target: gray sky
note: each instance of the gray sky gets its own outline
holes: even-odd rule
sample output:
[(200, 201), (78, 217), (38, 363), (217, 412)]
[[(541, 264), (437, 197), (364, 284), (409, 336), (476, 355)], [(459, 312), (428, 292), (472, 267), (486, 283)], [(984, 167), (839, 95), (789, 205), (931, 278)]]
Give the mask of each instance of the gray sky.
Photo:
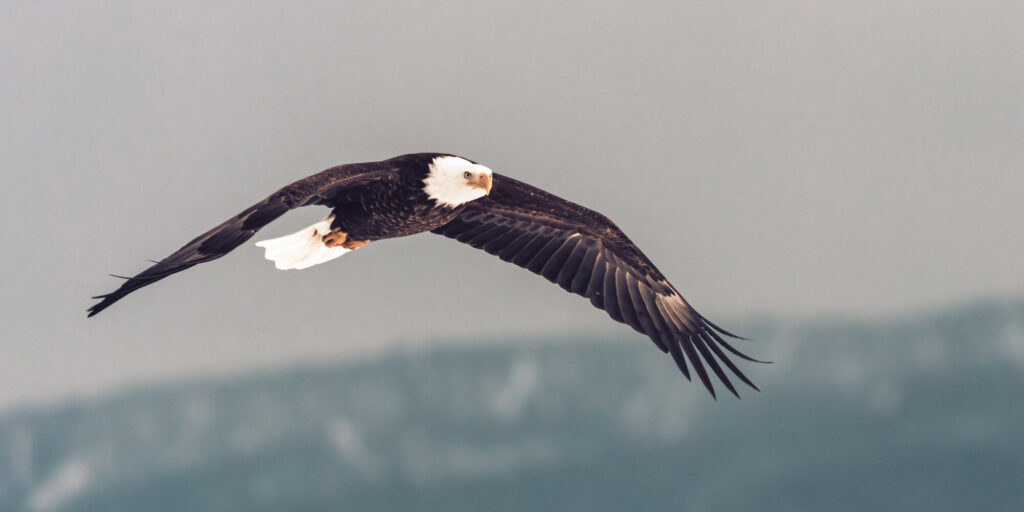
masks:
[[(131, 274), (294, 179), (333, 165), (420, 151), (454, 152), (603, 212), (629, 234), (704, 314), (723, 323), (750, 316), (888, 315), (982, 297), (1023, 293), (1024, 205), (1024, 4), (1017, 2), (443, 2), (307, 2), (298, 7), (276, 2), (178, 2), (172, 6), (127, 2), (74, 2), (59, 9), (36, 2), (8, 2), (0, 22), (0, 212), (3, 216), (0, 408), (87, 393), (133, 382), (361, 354), (438, 339), (573, 331), (634, 334), (542, 279), (457, 243), (428, 235), (376, 243), (329, 264), (302, 271), (278, 272), (251, 243), (213, 264), (203, 265), (136, 293), (86, 322), (87, 297), (112, 290), (119, 283), (105, 273)], [(255, 238), (277, 237), (323, 217), (322, 210), (293, 212)], [(637, 335), (638, 350), (655, 348)]]

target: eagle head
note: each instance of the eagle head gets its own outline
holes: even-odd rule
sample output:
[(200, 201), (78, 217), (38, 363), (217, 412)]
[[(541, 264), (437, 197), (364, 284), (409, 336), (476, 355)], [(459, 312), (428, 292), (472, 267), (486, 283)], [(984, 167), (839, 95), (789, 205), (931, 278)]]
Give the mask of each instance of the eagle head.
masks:
[(456, 207), (489, 194), (491, 189), (492, 171), (488, 167), (471, 162), (463, 158), (455, 156), (437, 156), (428, 165), (428, 173), (424, 181), (424, 190), (428, 197), (433, 200), (440, 206)]

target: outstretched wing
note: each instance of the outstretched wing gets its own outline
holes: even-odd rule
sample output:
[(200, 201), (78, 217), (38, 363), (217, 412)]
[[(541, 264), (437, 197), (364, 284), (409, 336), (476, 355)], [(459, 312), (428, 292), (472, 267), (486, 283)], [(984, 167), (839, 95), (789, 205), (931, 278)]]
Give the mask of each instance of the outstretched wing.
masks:
[(328, 203), (339, 191), (380, 179), (391, 172), (391, 166), (381, 162), (373, 162), (337, 166), (292, 183), (216, 227), (199, 236), (172, 254), (133, 277), (129, 278), (114, 292), (94, 297), (101, 300), (88, 309), (88, 317), (95, 315), (130, 293), (170, 275), (187, 269), (195, 265), (220, 258), (253, 236), (257, 231), (289, 210), (303, 206)]
[(594, 306), (605, 310), (613, 320), (625, 323), (651, 338), (662, 351), (670, 353), (681, 371), (689, 379), (688, 361), (708, 391), (715, 397), (715, 390), (705, 368), (705, 364), (734, 395), (738, 394), (722, 366), (752, 388), (758, 389), (731, 361), (726, 352), (746, 360), (756, 361), (736, 349), (722, 337), (739, 338), (720, 328), (695, 311), (630, 239), (603, 215), (508, 177), (494, 174), (491, 195), (467, 204), (455, 220), (433, 231), (490, 253), (542, 276), (566, 290), (589, 299)]

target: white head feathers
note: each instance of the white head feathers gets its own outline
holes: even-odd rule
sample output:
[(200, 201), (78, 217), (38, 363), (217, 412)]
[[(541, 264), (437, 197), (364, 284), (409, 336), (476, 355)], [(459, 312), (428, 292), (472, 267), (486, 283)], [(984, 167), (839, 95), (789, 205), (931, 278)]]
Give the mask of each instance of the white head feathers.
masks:
[(429, 165), (429, 173), (424, 182), (424, 190), (430, 199), (435, 200), (439, 206), (455, 207), (487, 195), (491, 187), (492, 172), (488, 167), (470, 162), (462, 158), (453, 156), (441, 156), (434, 159)]

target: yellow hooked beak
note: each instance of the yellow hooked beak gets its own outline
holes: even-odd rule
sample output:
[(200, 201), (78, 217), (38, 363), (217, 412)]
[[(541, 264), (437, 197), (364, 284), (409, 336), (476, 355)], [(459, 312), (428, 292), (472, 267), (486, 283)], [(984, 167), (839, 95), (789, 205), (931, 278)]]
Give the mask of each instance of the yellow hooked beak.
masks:
[(484, 189), (489, 196), (492, 184), (490, 175), (483, 173), (481, 173), (476, 176), (472, 178), (469, 182), (472, 186)]

